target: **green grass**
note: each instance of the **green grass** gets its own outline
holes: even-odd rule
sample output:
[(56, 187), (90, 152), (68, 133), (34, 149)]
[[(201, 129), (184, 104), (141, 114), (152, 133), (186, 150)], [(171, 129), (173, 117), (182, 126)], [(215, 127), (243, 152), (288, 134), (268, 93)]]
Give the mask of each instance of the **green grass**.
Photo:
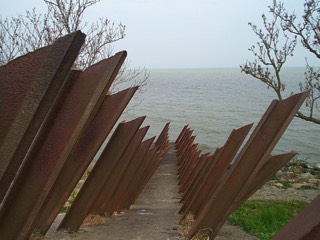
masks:
[(294, 215), (307, 205), (307, 203), (302, 201), (295, 201), (273, 200), (251, 200), (246, 202), (232, 214), (230, 215), (229, 220), (232, 223), (240, 226), (246, 231), (257, 237), (262, 240), (268, 240), (280, 229), (290, 220), (292, 219)]

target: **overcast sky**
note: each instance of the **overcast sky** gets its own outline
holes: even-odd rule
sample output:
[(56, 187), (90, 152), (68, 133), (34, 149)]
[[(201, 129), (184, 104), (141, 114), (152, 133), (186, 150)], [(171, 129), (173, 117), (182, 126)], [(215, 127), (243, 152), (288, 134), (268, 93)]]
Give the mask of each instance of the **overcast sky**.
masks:
[[(253, 22), (261, 25), (261, 13), (267, 13), (267, 7), (273, 0), (186, 0), (182, 1), (174, 0), (167, 1), (163, 0), (102, 0), (87, 11), (86, 19), (92, 21), (100, 17), (107, 17), (116, 23), (121, 22), (126, 25), (126, 38), (115, 45), (115, 50), (127, 50), (129, 59), (132, 67), (163, 68), (204, 68), (227, 67), (238, 67), (248, 59), (254, 59), (248, 48), (257, 41), (247, 22)], [(2, 0), (0, 13), (3, 17), (22, 13), (35, 7), (40, 11), (45, 11), (45, 4), (40, 0), (30, 0), (26, 1), (16, 0), (6, 1)], [(312, 58), (303, 48), (298, 48), (294, 57), (288, 61), (287, 66), (304, 66), (306, 56), (313, 62)], [(303, 8), (303, 0), (283, 0), (287, 8), (300, 13)]]

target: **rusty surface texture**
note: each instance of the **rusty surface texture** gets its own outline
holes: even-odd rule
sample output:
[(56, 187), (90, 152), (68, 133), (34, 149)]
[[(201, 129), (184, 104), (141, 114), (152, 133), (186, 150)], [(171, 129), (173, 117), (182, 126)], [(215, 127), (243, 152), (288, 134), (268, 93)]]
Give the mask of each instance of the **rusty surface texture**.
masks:
[(140, 178), (139, 180), (134, 182), (134, 184), (132, 183), (131, 182), (130, 187), (131, 187), (129, 197), (125, 202), (123, 206), (123, 209), (129, 209), (131, 205), (135, 202), (136, 199), (140, 194), (144, 186), (144, 182), (146, 181), (146, 174), (149, 170), (151, 163), (152, 165), (152, 160), (158, 150), (158, 147), (151, 146), (150, 148), (144, 156), (142, 161), (143, 163), (139, 165), (138, 169), (137, 170), (137, 174), (139, 174)]
[(110, 202), (108, 211), (109, 211), (111, 216), (115, 212), (120, 213), (125, 207), (128, 203), (131, 195), (133, 195), (136, 190), (136, 186), (140, 179), (141, 172), (137, 171), (139, 170), (141, 164), (146, 164), (143, 162), (144, 158), (155, 138), (155, 136), (144, 141), (140, 144), (138, 149), (135, 154), (132, 158), (131, 163), (128, 167), (130, 171), (123, 175), (122, 181), (117, 187), (117, 191), (112, 199), (111, 204)]
[(122, 209), (128, 209), (134, 203), (157, 168), (160, 162), (169, 149), (169, 140), (168, 136), (169, 126), (168, 122), (163, 129), (160, 135), (164, 136), (157, 144), (158, 146), (154, 145), (154, 146), (150, 148), (144, 156), (142, 162), (139, 166), (137, 170), (136, 175), (140, 176), (139, 180), (136, 181), (130, 185), (129, 189), (130, 191), (128, 200), (123, 204)]
[(177, 145), (180, 141), (181, 143), (182, 138), (187, 130), (188, 129), (188, 125), (185, 125), (179, 134), (176, 140), (175, 141), (175, 145)]
[[(18, 239), (28, 239), (34, 231), (45, 234), (92, 162), (93, 167), (58, 228), (76, 232), (86, 217), (91, 213), (111, 217), (114, 212), (121, 212), (129, 208), (136, 200), (154, 173), (169, 148), (169, 134), (170, 122), (166, 123), (157, 139), (153, 137), (143, 141), (150, 126), (140, 128), (145, 118), (141, 117), (131, 121), (119, 123), (109, 139), (108, 136), (138, 87), (127, 89), (112, 95), (107, 94), (127, 55), (124, 51), (91, 66), (84, 71), (70, 70), (84, 41), (85, 35), (79, 31), (57, 40), (53, 45), (42, 48), (18, 58), (0, 68), (0, 216), (0, 238), (5, 240)], [(286, 163), (297, 154), (293, 152), (272, 156), (271, 152), (309, 93), (303, 92), (280, 101), (274, 99), (245, 144), (243, 143), (251, 128), (252, 124), (233, 130), (223, 147), (218, 148), (212, 153), (201, 153), (192, 130), (188, 125), (184, 126), (174, 143), (177, 157), (177, 167), (179, 190), (182, 196), (180, 213), (182, 223), (187, 213), (193, 213), (194, 221), (187, 236), (189, 240), (204, 229), (210, 239), (214, 239), (230, 214), (244, 202)], [(320, 195), (271, 239), (318, 239), (320, 232)], [(102, 151), (94, 165), (92, 160), (100, 149)]]
[[(43, 134), (38, 134), (37, 139), (29, 153), (24, 166), (17, 177), (1, 209), (1, 219), (16, 219), (18, 213), (20, 221), (15, 220), (15, 227), (21, 226), (19, 230), (15, 229), (14, 232), (20, 232), (20, 236), (29, 236), (33, 231), (34, 222), (45, 199), (64, 163), (69, 154), (81, 135), (84, 128), (90, 124), (94, 114), (96, 113), (95, 108), (99, 108), (98, 104), (105, 96), (106, 86), (110, 86), (113, 80), (108, 74), (111, 72), (113, 74), (117, 65), (123, 61), (121, 56), (108, 59), (91, 66), (85, 71), (80, 73), (77, 78), (72, 80), (68, 90), (64, 92), (59, 105), (59, 109), (48, 119), (51, 123)], [(2, 226), (6, 227), (4, 223)], [(103, 87), (102, 89), (97, 89)]]
[(97, 197), (101, 191), (107, 178), (111, 173), (112, 170), (116, 165), (122, 154), (126, 149), (136, 132), (137, 132), (145, 117), (141, 117), (129, 122), (124, 122), (120, 123), (110, 139), (108, 143), (95, 165), (80, 191), (79, 192), (74, 202), (60, 224), (58, 229), (66, 228), (72, 231), (77, 231), (85, 218), (89, 213), (92, 208)]
[(49, 47), (43, 48), (16, 59), (4, 66), (0, 68), (0, 108), (2, 113), (0, 115), (0, 132), (1, 136), (0, 151), (0, 201), (2, 200), (15, 175), (41, 126), (43, 133), (51, 122), (46, 121), (46, 116), (55, 114), (57, 110), (59, 101), (62, 91), (70, 81), (67, 81), (71, 66), (72, 66), (84, 41), (85, 35), (79, 31), (61, 38), (56, 41)]
[(142, 165), (141, 163), (137, 171), (137, 174), (139, 174), (140, 178), (138, 181), (135, 181), (135, 185), (131, 184), (130, 186), (134, 186), (129, 195), (129, 198), (125, 201), (124, 208), (125, 209), (129, 209), (130, 207), (136, 200), (142, 191), (148, 180), (148, 178), (147, 174), (150, 173), (151, 169), (151, 165), (154, 165), (153, 161), (157, 152), (159, 148), (157, 147), (152, 146), (147, 152), (144, 156)]
[(87, 168), (90, 163), (121, 114), (125, 107), (132, 97), (137, 88), (130, 88), (112, 95), (108, 95), (102, 105), (99, 111), (88, 128), (85, 131), (83, 135), (67, 159), (53, 186), (50, 191), (36, 219), (35, 228), (40, 233), (45, 234), (58, 214)]
[(274, 235), (271, 239), (274, 240), (284, 240), (282, 239), (291, 240), (315, 240), (319, 239), (320, 233), (320, 194), (315, 199), (300, 212), (287, 224)]
[(244, 147), (241, 150), (227, 174), (223, 178), (215, 192), (211, 197), (188, 233), (188, 237), (193, 237), (200, 229), (211, 229), (210, 235), (213, 239), (220, 230), (220, 226), (225, 222), (232, 207), (233, 201), (238, 201), (243, 198), (243, 194), (247, 193), (253, 180), (257, 173), (269, 158), (272, 150), (307, 96), (307, 92), (294, 95), (282, 101), (273, 101), (263, 116)]
[(263, 184), (267, 181), (279, 171), (279, 169), (291, 160), (296, 156), (296, 152), (293, 151), (288, 153), (271, 156), (267, 162), (263, 165), (254, 178), (248, 189), (246, 193), (242, 195), (240, 199), (236, 202), (236, 201), (232, 204), (234, 205), (232, 210), (230, 211), (232, 212), (237, 208), (244, 202), (254, 193), (263, 186)]
[(207, 173), (200, 184), (195, 188), (196, 192), (192, 195), (192, 199), (186, 209), (185, 214), (188, 214), (190, 210), (194, 214), (195, 218), (198, 216), (203, 206), (209, 199), (213, 194), (219, 183), (224, 173), (226, 172), (229, 165), (233, 159), (243, 142), (245, 138), (249, 132), (253, 124), (250, 124), (238, 129), (232, 131), (228, 139), (223, 147), (220, 152), (216, 155), (217, 157), (213, 164), (209, 168), (205, 169)]
[(201, 183), (205, 180), (203, 180), (206, 176), (207, 172), (215, 162), (217, 160), (217, 156), (221, 150), (220, 148), (216, 149), (216, 150), (213, 155), (208, 156), (208, 158), (205, 158), (203, 162), (199, 164), (199, 168), (195, 175), (193, 179), (190, 179), (190, 181), (189, 185), (184, 192), (180, 192), (182, 193), (182, 197), (180, 201), (183, 204), (181, 208), (179, 213), (184, 213), (185, 209), (190, 203), (191, 199), (197, 190), (197, 187), (201, 185)]
[(164, 127), (158, 137), (155, 143), (155, 146), (159, 146), (161, 148), (166, 147), (162, 145), (165, 144), (166, 144), (166, 140), (168, 139), (168, 134), (170, 123), (169, 121), (168, 123), (166, 123)]
[(94, 204), (91, 210), (92, 213), (102, 214), (106, 213), (111, 215), (110, 212), (109, 206), (112, 199), (116, 201), (115, 196), (119, 186), (123, 180), (125, 174), (130, 174), (131, 168), (129, 167), (131, 160), (143, 139), (149, 128), (149, 126), (139, 129), (136, 133), (131, 140), (129, 144), (121, 156), (112, 170), (111, 173), (106, 180), (99, 194), (95, 200)]
[[(37, 79), (29, 89), (7, 134), (1, 149), (0, 156), (2, 173), (7, 170), (9, 163), (17, 170), (36, 135), (38, 142), (41, 134), (37, 133), (39, 128), (41, 125), (41, 133), (44, 133), (51, 125), (51, 119), (46, 115), (49, 111), (49, 116), (54, 116), (59, 107), (61, 92), (66, 93), (60, 89), (64, 85), (72, 65), (84, 40), (84, 35), (80, 31), (59, 39), (50, 47), (46, 57), (42, 59), (43, 65), (35, 72), (33, 77)], [(33, 190), (41, 184), (36, 180), (36, 186), (32, 186), (32, 181), (28, 182), (23, 174), (27, 175), (32, 178), (39, 172), (33, 173), (22, 169), (13, 185), (0, 210), (0, 235), (5, 239), (14, 239), (23, 238), (28, 235), (31, 221), (30, 220), (34, 214), (34, 207), (37, 202), (36, 198), (39, 193)], [(5, 189), (13, 179), (7, 178), (5, 183), (1, 184)], [(9, 169), (10, 177), (13, 169)], [(29, 168), (29, 163), (23, 165)]]

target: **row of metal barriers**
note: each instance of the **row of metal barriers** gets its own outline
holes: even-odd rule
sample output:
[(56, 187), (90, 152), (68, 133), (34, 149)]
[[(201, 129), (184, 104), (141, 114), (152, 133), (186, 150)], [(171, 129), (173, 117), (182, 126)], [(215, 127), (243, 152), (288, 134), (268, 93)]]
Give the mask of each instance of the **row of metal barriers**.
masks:
[[(191, 214), (192, 224), (187, 235), (187, 239), (214, 239), (231, 213), (243, 203), (279, 170), (285, 164), (295, 156), (295, 152), (271, 156), (272, 151), (308, 94), (304, 92), (280, 101), (274, 100), (264, 114), (252, 133), (248, 136), (253, 124), (246, 125), (238, 129), (234, 129), (223, 146), (218, 148), (212, 153), (201, 154), (191, 128), (187, 124), (182, 130), (175, 142), (176, 152), (178, 159), (178, 172), (182, 206), (180, 210), (182, 224)], [(299, 240), (303, 239), (314, 240), (319, 239), (320, 233), (320, 195), (275, 235), (272, 240)]]
[[(79, 31), (56, 40), (52, 45), (44, 47), (13, 60), (0, 68), (0, 203), (0, 239), (6, 240), (21, 239), (28, 239), (33, 232), (46, 233), (81, 179), (98, 151), (117, 122), (121, 114), (136, 91), (137, 87), (130, 88), (114, 94), (109, 91), (127, 54), (124, 50), (91, 66), (84, 71), (71, 69), (86, 38), (84, 34)], [(133, 204), (168, 149), (168, 138), (169, 122), (163, 129), (156, 141), (154, 137), (144, 140), (149, 127), (141, 127), (145, 117), (140, 117), (132, 121), (119, 123), (107, 143), (59, 226), (76, 232), (86, 217), (92, 213), (110, 216), (115, 212), (120, 212)]]

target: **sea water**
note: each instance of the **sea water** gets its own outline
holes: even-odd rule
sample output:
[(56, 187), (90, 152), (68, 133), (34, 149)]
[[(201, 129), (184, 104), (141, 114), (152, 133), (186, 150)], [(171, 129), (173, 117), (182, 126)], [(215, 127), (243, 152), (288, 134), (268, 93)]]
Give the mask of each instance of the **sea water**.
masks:
[[(212, 152), (218, 147), (223, 146), (232, 130), (254, 122), (254, 128), (272, 101), (276, 96), (274, 92), (261, 82), (235, 68), (218, 68), (216, 69), (158, 69), (150, 70), (150, 78), (145, 92), (136, 99), (133, 99), (121, 119), (129, 120), (143, 115), (147, 116), (144, 125), (150, 125), (148, 136), (158, 135), (166, 123), (170, 121), (170, 140), (174, 142), (183, 127), (188, 124), (194, 131), (195, 141), (204, 152)], [(274, 150), (273, 154), (285, 153), (293, 150), (299, 153), (298, 158), (316, 164), (320, 162), (319, 152), (320, 146), (320, 126), (300, 119), (294, 118)], [(299, 83), (304, 81), (304, 68), (285, 68), (282, 72), (282, 81), (287, 85), (283, 95), (287, 97), (294, 93), (300, 92)]]

